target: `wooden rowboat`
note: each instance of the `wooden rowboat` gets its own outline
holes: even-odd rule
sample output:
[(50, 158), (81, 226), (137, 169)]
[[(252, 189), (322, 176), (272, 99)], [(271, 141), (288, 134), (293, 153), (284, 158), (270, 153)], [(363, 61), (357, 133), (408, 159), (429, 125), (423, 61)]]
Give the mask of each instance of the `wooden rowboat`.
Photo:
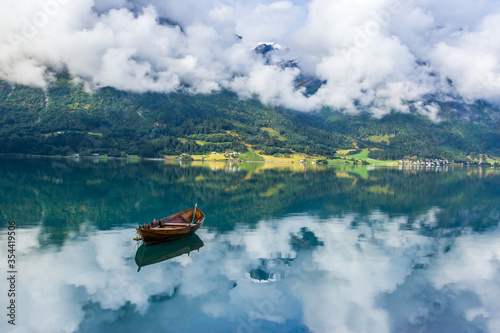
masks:
[(203, 212), (195, 206), (195, 208), (189, 209), (150, 223), (140, 226), (136, 229), (145, 245), (151, 245), (174, 240), (188, 236), (196, 232), (204, 222), (205, 216)]

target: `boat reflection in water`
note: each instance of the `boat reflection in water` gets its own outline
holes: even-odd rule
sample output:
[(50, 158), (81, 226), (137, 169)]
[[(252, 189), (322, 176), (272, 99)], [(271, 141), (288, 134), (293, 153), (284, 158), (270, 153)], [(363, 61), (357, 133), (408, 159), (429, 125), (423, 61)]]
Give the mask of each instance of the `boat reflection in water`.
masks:
[(138, 267), (138, 272), (143, 267), (149, 265), (154, 264), (177, 257), (188, 252), (188, 256), (191, 251), (198, 250), (205, 245), (198, 235), (194, 234), (178, 240), (151, 246), (146, 246), (143, 244), (136, 250), (135, 261)]

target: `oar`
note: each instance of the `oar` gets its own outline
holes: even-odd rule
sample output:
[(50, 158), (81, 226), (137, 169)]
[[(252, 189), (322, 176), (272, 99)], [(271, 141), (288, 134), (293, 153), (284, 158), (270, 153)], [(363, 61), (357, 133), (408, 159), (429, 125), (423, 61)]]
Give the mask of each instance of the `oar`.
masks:
[(191, 220), (191, 224), (194, 223), (195, 219), (196, 212), (197, 208), (197, 203), (196, 203), (194, 208), (192, 222)]

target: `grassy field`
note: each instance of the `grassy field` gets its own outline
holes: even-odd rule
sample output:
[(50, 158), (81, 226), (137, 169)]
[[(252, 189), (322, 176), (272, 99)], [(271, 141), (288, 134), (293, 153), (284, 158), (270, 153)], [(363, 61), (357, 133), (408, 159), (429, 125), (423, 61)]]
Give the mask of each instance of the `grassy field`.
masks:
[(206, 154), (202, 155), (192, 155), (193, 159), (198, 160), (208, 160), (223, 161), (228, 160), (228, 156), (227, 158), (224, 154)]
[[(395, 164), (399, 161), (381, 161), (368, 158), (369, 150), (365, 149), (361, 152), (354, 155), (348, 155), (338, 154), (334, 159), (328, 159), (323, 156), (313, 156), (296, 153), (286, 156), (288, 157), (280, 156), (275, 156), (265, 155), (260, 151), (250, 150), (241, 155), (227, 156), (223, 154), (214, 154), (192, 155), (193, 160), (218, 161), (237, 161), (238, 159), (249, 162), (261, 162), (284, 163), (299, 163), (303, 161), (307, 163), (317, 163), (321, 160), (326, 161), (331, 164), (353, 164), (357, 161), (365, 161), (371, 164), (388, 165)], [(178, 159), (178, 156), (162, 156), (166, 159)]]
[(367, 140), (378, 143), (384, 142), (388, 144), (391, 137), (392, 138), (396, 136), (393, 134), (388, 134), (386, 135), (374, 135), (367, 138)]
[(353, 155), (349, 155), (345, 157), (347, 158), (352, 158), (358, 160), (367, 160), (368, 158), (369, 150), (366, 149), (361, 152), (357, 154)]
[(500, 158), (498, 157), (494, 157), (486, 155), (485, 154), (483, 160), (484, 160), (489, 163), (500, 163)]
[(243, 161), (264, 161), (265, 159), (260, 155), (253, 151), (247, 151), (247, 152), (239, 156)]
[(347, 161), (344, 159), (339, 158), (336, 158), (332, 159), (327, 159), (328, 163), (352, 163), (352, 161)]
[(357, 154), (351, 155), (339, 155), (337, 156), (342, 157), (349, 160), (350, 159), (360, 160), (365, 161), (371, 164), (396, 164), (399, 162), (394, 160), (382, 161), (368, 158), (369, 150), (370, 149), (363, 149), (363, 151)]
[(280, 133), (271, 128), (265, 127), (264, 127), (259, 128), (263, 131), (267, 132), (270, 135), (281, 141), (286, 141), (287, 139), (279, 134)]

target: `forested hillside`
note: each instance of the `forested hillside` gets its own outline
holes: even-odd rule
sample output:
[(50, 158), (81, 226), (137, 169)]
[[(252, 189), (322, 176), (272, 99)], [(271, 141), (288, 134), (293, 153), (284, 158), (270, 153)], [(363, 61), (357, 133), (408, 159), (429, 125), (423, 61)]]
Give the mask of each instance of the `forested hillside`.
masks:
[(472, 106), (454, 103), (441, 104), (443, 120), (436, 122), (416, 113), (405, 114), (393, 113), (378, 120), (365, 112), (354, 116), (326, 110), (314, 113), (304, 113), (265, 106), (255, 100), (240, 100), (230, 92), (206, 95), (146, 93), (142, 94), (132, 93), (106, 88), (90, 93), (85, 91), (82, 85), (73, 84), (67, 77), (60, 75), (47, 91), (0, 81), (0, 153), (7, 154), (14, 153), (60, 155), (82, 154), (87, 155), (97, 153), (112, 156), (138, 155), (142, 157), (158, 157), (185, 153), (202, 154), (213, 151), (222, 152), (228, 150), (242, 152), (253, 150), (267, 155), (284, 156), (295, 152), (332, 158), (337, 150), (356, 149), (370, 149), (369, 157), (383, 159), (397, 159), (406, 156), (454, 158), (476, 157), (480, 154), (500, 157), (500, 129), (497, 111), (479, 102)]

